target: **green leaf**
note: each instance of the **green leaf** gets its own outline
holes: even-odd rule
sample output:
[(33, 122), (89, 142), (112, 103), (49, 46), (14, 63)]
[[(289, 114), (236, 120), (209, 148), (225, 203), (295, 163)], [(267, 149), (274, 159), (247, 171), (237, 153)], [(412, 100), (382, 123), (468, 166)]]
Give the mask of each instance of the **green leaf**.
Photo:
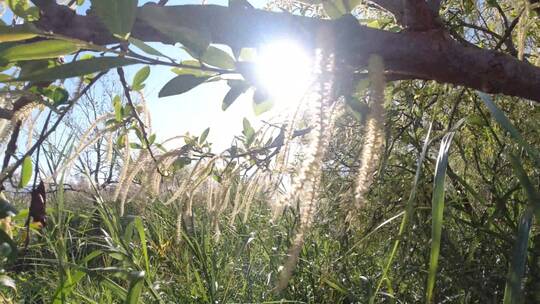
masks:
[(266, 91), (259, 89), (257, 89), (254, 94), (253, 99), (253, 108), (256, 115), (259, 115), (270, 110), (273, 107), (274, 103), (270, 98), (268, 93)]
[(210, 46), (204, 53), (201, 59), (203, 62), (208, 64), (212, 66), (224, 69), (235, 69), (235, 62), (233, 58), (226, 52), (214, 46)]
[(29, 5), (28, 0), (6, 0), (6, 2), (11, 11), (16, 15), (20, 17), (24, 17), (24, 13), (29, 7)]
[(132, 37), (131, 36), (128, 40), (130, 43), (134, 45), (141, 50), (147, 53), (148, 54), (162, 57), (166, 57), (168, 58), (169, 57), (165, 55), (149, 45), (143, 41), (137, 39)]
[(141, 249), (143, 256), (145, 265), (145, 269), (147, 273), (149, 272), (150, 264), (147, 249), (146, 234), (145, 236), (144, 226), (140, 217), (136, 217), (134, 221), (134, 226), (138, 233), (140, 242), (141, 244)]
[(69, 93), (64, 88), (58, 87), (54, 87), (51, 92), (46, 96), (49, 97), (52, 101), (54, 106), (55, 105), (56, 106), (64, 104), (69, 100)]
[(26, 156), (24, 159), (22, 164), (21, 175), (20, 181), (18, 186), (19, 188), (23, 188), (27, 185), (31, 178), (32, 174), (32, 168), (33, 168), (32, 164), (32, 160), (31, 156)]
[(4, 230), (0, 229), (0, 245), (2, 248), (1, 252), (2, 251), (4, 255), (8, 258), (8, 261), (12, 262), (16, 260), (18, 255), (18, 251), (16, 243), (12, 240), (12, 239)]
[(145, 272), (143, 271), (141, 271), (131, 272), (130, 277), (131, 279), (127, 294), (125, 303), (128, 304), (136, 304), (140, 301), (139, 300), (141, 294), (144, 281)]
[(540, 196), (523, 167), (521, 159), (514, 154), (510, 154), (510, 160), (514, 171), (521, 185), (525, 190), (529, 203), (520, 219), (516, 240), (514, 245), (511, 263), (508, 272), (503, 302), (505, 304), (514, 304), (522, 303), (523, 296), (522, 283), (525, 276), (525, 271), (527, 259), (527, 254), (530, 232), (534, 213), (536, 215), (537, 221), (540, 220)]
[(525, 192), (528, 200), (530, 208), (535, 212), (537, 219), (540, 223), (540, 194), (535, 188), (533, 183), (527, 174), (522, 164), (521, 159), (517, 156), (511, 153), (510, 155), (510, 160), (513, 170)]
[(156, 136), (156, 134), (153, 134), (148, 137), (148, 141), (149, 145), (151, 145), (155, 142)]
[(140, 63), (139, 61), (132, 59), (117, 57), (101, 57), (84, 60), (81, 60), (49, 68), (41, 69), (31, 72), (19, 78), (8, 80), (11, 81), (53, 81), (59, 79), (63, 79), (80, 76), (102, 71), (106, 71), (113, 68), (135, 64)]
[(33, 86), (30, 90), (30, 91), (34, 93), (43, 95), (49, 99), (51, 101), (52, 105), (57, 106), (64, 104), (69, 100), (69, 93), (64, 88), (56, 86), (51, 85), (51, 86), (45, 88)]
[(127, 301), (127, 293), (125, 289), (109, 278), (106, 278), (100, 282), (106, 290), (109, 290), (113, 292), (116, 296), (120, 298), (125, 298)]
[(79, 46), (70, 41), (60, 40), (45, 40), (36, 42), (17, 45), (4, 50), (0, 54), (0, 58), (9, 62), (33, 60), (53, 58), (73, 53), (79, 50)]
[(199, 138), (199, 144), (201, 144), (205, 142), (209, 134), (210, 128), (206, 128), (208, 129), (205, 129)]
[[(186, 67), (176, 67), (170, 70), (173, 72), (178, 75), (183, 75), (187, 74), (199, 77), (206, 76), (208, 77), (216, 74), (215, 72), (205, 71), (200, 69), (201, 65), (199, 61), (195, 60), (185, 60), (180, 63)], [(189, 68), (192, 67), (194, 68)]]
[(272, 109), (274, 105), (274, 102), (271, 100), (266, 100), (265, 102), (259, 103), (253, 102), (253, 109), (256, 116), (260, 115)]
[(6, 4), (7, 3), (9, 7), (16, 16), (26, 19), (28, 21), (35, 21), (39, 19), (39, 10), (37, 7), (33, 7), (29, 5), (28, 0), (6, 0)]
[(134, 77), (132, 85), (132, 89), (136, 91), (140, 91), (144, 88), (144, 84), (143, 83), (149, 76), (150, 72), (150, 68), (149, 66), (145, 66), (138, 71)]
[(254, 48), (241, 48), (240, 53), (238, 57), (239, 60), (242, 61), (255, 62), (257, 58), (257, 50)]
[(374, 303), (376, 298), (383, 283), (385, 281), (392, 266), (402, 240), (402, 237), (406, 232), (409, 226), (409, 222), (415, 208), (414, 203), (415, 203), (419, 184), (422, 176), (422, 167), (429, 149), (431, 132), (433, 124), (431, 123), (425, 137), (422, 150), (417, 160), (415, 175), (412, 184), (412, 189), (410, 190), (403, 218), (399, 230), (398, 235), (395, 241), (385, 266), (377, 284), (375, 290), (370, 298), (369, 304)]
[(121, 122), (123, 118), (122, 109), (122, 104), (121, 99), (117, 94), (113, 99), (113, 106), (115, 115), (115, 119), (117, 122)]
[(0, 26), (0, 42), (7, 42), (24, 40), (33, 38), (38, 36), (38, 31), (34, 28), (28, 24), (24, 24), (22, 25), (18, 25), (7, 27), (9, 26)]
[(127, 39), (135, 21), (138, 1), (136, 0), (117, 0), (113, 1), (107, 0), (92, 0), (92, 8), (110, 31), (110, 32), (119, 36), (124, 39)]
[(455, 132), (449, 132), (442, 139), (437, 160), (435, 172), (434, 183), (432, 198), (432, 233), (431, 242), (430, 261), (426, 294), (427, 303), (432, 303), (434, 289), (438, 264), (440, 250), (443, 221), (443, 216), (445, 200), (445, 181), (448, 162), (449, 150)]
[(176, 95), (184, 93), (203, 83), (208, 80), (208, 77), (196, 77), (192, 75), (186, 75), (179, 75), (170, 80), (160, 91), (158, 95), (160, 97), (164, 97)]
[(180, 22), (178, 16), (181, 15), (183, 8), (173, 7), (146, 6), (140, 7), (138, 17), (149, 25), (170, 38), (174, 42), (179, 42), (189, 50), (196, 58), (200, 58), (208, 48), (211, 40), (210, 33), (206, 31), (195, 31), (182, 25), (184, 21)]
[(246, 144), (248, 145), (253, 141), (255, 133), (255, 131), (247, 118), (244, 118), (243, 121), (243, 135), (245, 136), (246, 140)]
[(533, 210), (529, 206), (525, 211), (520, 218), (517, 235), (513, 250), (511, 264), (508, 271), (508, 275), (505, 287), (503, 303), (506, 304), (517, 304), (522, 303), (523, 294), (522, 287), (522, 283), (524, 278), (527, 259), (527, 253), (529, 238), (533, 217)]
[(477, 93), (481, 98), (484, 103), (491, 113), (494, 119), (509, 133), (513, 140), (522, 146), (527, 152), (531, 158), (533, 158), (538, 167), (540, 165), (540, 152), (536, 149), (529, 145), (527, 141), (523, 138), (519, 131), (517, 130), (506, 116), (496, 105), (493, 101), (490, 96), (482, 92), (477, 91)]
[(347, 13), (347, 11), (342, 1), (340, 0), (323, 0), (323, 8), (326, 14), (332, 19), (337, 19)]
[[(45, 59), (41, 60), (21, 61), (16, 64), (20, 67), (20, 71), (18, 77), (21, 78), (40, 70), (51, 68), (57, 66), (57, 64), (52, 62), (53, 61), (48, 59)], [(9, 77), (11, 78), (5, 81), (8, 81), (12, 79), (13, 78)]]
[[(86, 274), (84, 271), (76, 270), (65, 278), (57, 288), (54, 294), (52, 301), (53, 304), (62, 304), (66, 302), (64, 301), (72, 292), (80, 281), (84, 278)], [(70, 272), (68, 268), (68, 273)]]
[(230, 80), (229, 79), (228, 84), (230, 86), (230, 90), (228, 92), (225, 96), (222, 103), (222, 110), (225, 111), (231, 105), (232, 105), (237, 98), (248, 90), (250, 86), (248, 83), (242, 80)]

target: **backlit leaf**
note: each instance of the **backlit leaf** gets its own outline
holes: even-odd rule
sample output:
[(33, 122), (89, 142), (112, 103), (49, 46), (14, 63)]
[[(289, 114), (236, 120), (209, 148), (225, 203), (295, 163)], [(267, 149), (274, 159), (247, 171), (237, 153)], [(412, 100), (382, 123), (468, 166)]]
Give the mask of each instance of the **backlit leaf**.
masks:
[(224, 111), (241, 95), (246, 92), (246, 90), (250, 88), (249, 84), (242, 80), (229, 80), (228, 83), (230, 87), (230, 89), (226, 95), (225, 96), (222, 103), (222, 110)]
[(211, 128), (208, 128), (204, 130), (199, 139), (199, 144), (201, 144), (205, 142), (208, 136), (210, 129)]
[(85, 60), (81, 60), (49, 68), (36, 70), (21, 77), (16, 79), (12, 79), (9, 81), (53, 81), (59, 79), (63, 79), (80, 76), (102, 71), (106, 71), (113, 68), (135, 64), (140, 63), (137, 60), (119, 57), (100, 57)]
[(204, 53), (201, 59), (203, 62), (208, 64), (212, 66), (224, 69), (234, 69), (235, 65), (234, 59), (226, 52), (214, 46), (210, 46)]
[(9, 27), (5, 26), (0, 26), (0, 42), (4, 42), (17, 41), (29, 39), (33, 38), (37, 36), (37, 30), (33, 28), (27, 24), (19, 25)]
[(117, 122), (121, 122), (123, 118), (122, 110), (122, 106), (121, 99), (117, 94), (113, 99), (113, 106), (115, 115), (115, 119)]
[(127, 39), (135, 21), (138, 1), (136, 0), (117, 0), (113, 1), (107, 0), (92, 0), (92, 8), (107, 27), (111, 33), (115, 34), (125, 39)]
[(4, 50), (0, 54), (0, 58), (10, 62), (54, 58), (75, 52), (80, 49), (75, 43), (63, 40), (45, 40), (31, 43), (20, 44)]
[(265, 112), (266, 112), (272, 108), (274, 103), (273, 102), (270, 97), (270, 96), (266, 91), (261, 89), (257, 89), (254, 94), (253, 99), (253, 104), (254, 114), (259, 115)]
[(323, 0), (323, 8), (325, 13), (332, 19), (337, 19), (347, 13), (347, 11), (342, 1), (340, 0)]
[(197, 58), (201, 57), (207, 49), (211, 40), (210, 33), (203, 31), (195, 31), (184, 26), (179, 20), (178, 15), (180, 15), (182, 8), (169, 7), (149, 6), (148, 5), (140, 8), (138, 13), (138, 17), (149, 25), (168, 37), (174, 42), (179, 42), (184, 46)]
[(251, 124), (247, 118), (244, 118), (243, 121), (243, 135), (244, 135), (246, 139), (246, 143), (249, 145), (253, 140), (254, 139), (255, 131)]
[(191, 75), (178, 75), (169, 81), (160, 91), (158, 97), (164, 97), (176, 95), (184, 93), (205, 82), (209, 77), (198, 77)]
[(39, 16), (39, 10), (38, 8), (34, 6), (30, 6), (28, 0), (6, 0), (6, 4), (7, 3), (9, 7), (16, 16), (23, 18), (28, 21), (34, 21), (38, 20)]
[(128, 40), (128, 41), (141, 50), (147, 53), (147, 54), (164, 57), (168, 57), (167, 56), (163, 54), (143, 41), (137, 39), (132, 37), (131, 36)]
[(427, 302), (431, 304), (433, 297), (433, 292), (435, 284), (439, 258), (443, 220), (443, 216), (445, 200), (445, 185), (446, 171), (448, 164), (448, 159), (450, 147), (454, 134), (454, 132), (449, 132), (442, 139), (437, 160), (435, 172), (432, 200), (432, 233), (431, 242), (430, 261), (426, 294)]
[(141, 68), (135, 75), (133, 80), (132, 87), (133, 90), (138, 91), (144, 88), (143, 82), (149, 77), (150, 73), (150, 67), (148, 66), (144, 66), (146, 67)]
[(32, 164), (32, 160), (31, 156), (26, 156), (23, 161), (22, 165), (20, 182), (19, 183), (18, 188), (22, 188), (26, 186), (30, 180), (32, 175), (32, 168), (33, 168)]

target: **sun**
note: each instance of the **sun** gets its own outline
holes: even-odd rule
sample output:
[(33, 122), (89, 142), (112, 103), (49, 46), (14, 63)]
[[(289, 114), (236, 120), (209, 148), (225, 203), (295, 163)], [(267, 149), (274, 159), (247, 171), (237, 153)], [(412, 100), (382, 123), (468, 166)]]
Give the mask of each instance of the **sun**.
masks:
[(305, 49), (299, 44), (293, 41), (287, 40), (279, 40), (264, 45), (258, 50), (257, 59), (257, 76), (274, 101), (276, 106), (280, 108), (287, 107), (295, 107), (308, 91), (313, 79), (313, 59)]

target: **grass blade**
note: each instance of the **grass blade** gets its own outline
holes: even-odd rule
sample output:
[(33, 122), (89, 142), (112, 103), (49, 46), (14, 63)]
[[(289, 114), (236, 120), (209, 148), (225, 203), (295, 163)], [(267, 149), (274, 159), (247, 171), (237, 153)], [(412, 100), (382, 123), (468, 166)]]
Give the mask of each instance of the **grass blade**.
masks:
[(143, 286), (145, 273), (144, 271), (138, 271), (130, 274), (130, 277), (132, 277), (128, 291), (125, 303), (128, 304), (137, 304), (139, 301)]
[(529, 237), (533, 216), (532, 208), (528, 207), (524, 212), (520, 219), (516, 241), (513, 251), (511, 263), (505, 288), (504, 299), (503, 304), (514, 304), (521, 303), (522, 293), (521, 285), (525, 272), (525, 266), (527, 259), (527, 252)]
[(536, 215), (538, 221), (540, 222), (540, 195), (533, 185), (528, 175), (523, 167), (521, 159), (516, 155), (510, 154), (510, 159), (514, 172), (518, 179), (521, 185), (524, 189), (527, 196), (529, 202), (529, 206), (533, 211)]
[(448, 163), (449, 149), (455, 132), (450, 132), (445, 135), (442, 140), (437, 160), (435, 172), (433, 193), (432, 198), (432, 240), (430, 256), (430, 261), (427, 286), (426, 291), (426, 303), (432, 303), (437, 270), (439, 258), (443, 220), (444, 204), (446, 171)]
[(525, 268), (527, 260), (527, 253), (530, 232), (532, 224), (533, 216), (535, 213), (538, 221), (540, 217), (540, 196), (532, 184), (530, 179), (524, 169), (520, 158), (510, 153), (510, 160), (514, 171), (521, 185), (524, 189), (529, 200), (529, 204), (520, 218), (516, 240), (512, 255), (512, 259), (508, 273), (503, 302), (505, 304), (521, 303), (522, 299), (522, 283), (525, 273)]
[(392, 250), (382, 274), (380, 278), (375, 291), (370, 299), (370, 304), (373, 304), (378, 293), (382, 285), (388, 274), (388, 272), (393, 262), (395, 256), (399, 247), (401, 241), (401, 237), (405, 232), (408, 226), (410, 216), (411, 216), (414, 209), (414, 202), (416, 198), (416, 194), (417, 188), (421, 175), (422, 170), (422, 165), (424, 161), (429, 147), (430, 141), (430, 137), (432, 129), (432, 124), (430, 124), (427, 135), (426, 135), (423, 146), (422, 151), (417, 161), (417, 166), (414, 179), (411, 191), (407, 202), (405, 211), (400, 227), (397, 240), (394, 243)]
[(491, 113), (493, 117), (510, 135), (513, 139), (525, 149), (531, 158), (533, 158), (537, 166), (540, 166), (540, 152), (536, 149), (529, 145), (507, 117), (497, 106), (493, 101), (490, 96), (486, 94), (481, 92), (477, 92), (477, 93)]
[(138, 233), (141, 245), (140, 244), (141, 248), (144, 259), (146, 272), (149, 273), (149, 267), (150, 269), (149, 260), (147, 249), (146, 234), (145, 236), (144, 227), (142, 221), (140, 217), (136, 217), (138, 218), (135, 218), (134, 223), (136, 229)]

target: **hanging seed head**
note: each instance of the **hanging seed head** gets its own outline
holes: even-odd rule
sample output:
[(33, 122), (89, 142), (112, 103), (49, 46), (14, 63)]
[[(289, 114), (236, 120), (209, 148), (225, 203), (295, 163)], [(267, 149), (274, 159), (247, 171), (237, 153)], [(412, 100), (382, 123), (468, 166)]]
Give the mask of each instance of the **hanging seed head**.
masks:
[(365, 202), (365, 196), (373, 181), (373, 175), (376, 170), (384, 141), (384, 89), (385, 85), (384, 72), (384, 65), (381, 57), (373, 54), (370, 58), (368, 67), (371, 85), (369, 98), (371, 110), (367, 117), (364, 135), (364, 142), (362, 150), (359, 156), (360, 168), (358, 172), (355, 192), (356, 208), (363, 206)]

